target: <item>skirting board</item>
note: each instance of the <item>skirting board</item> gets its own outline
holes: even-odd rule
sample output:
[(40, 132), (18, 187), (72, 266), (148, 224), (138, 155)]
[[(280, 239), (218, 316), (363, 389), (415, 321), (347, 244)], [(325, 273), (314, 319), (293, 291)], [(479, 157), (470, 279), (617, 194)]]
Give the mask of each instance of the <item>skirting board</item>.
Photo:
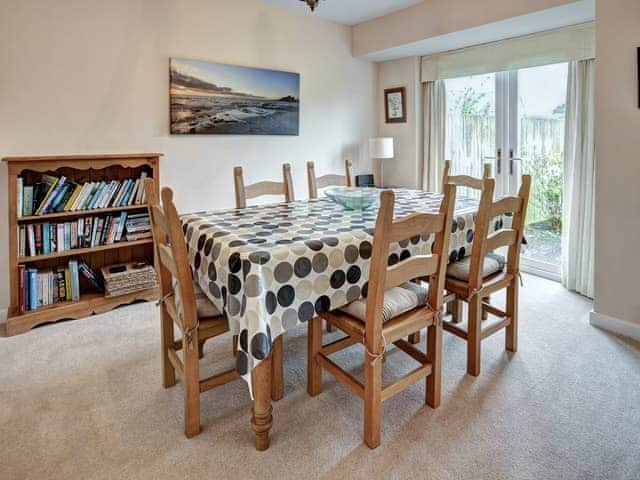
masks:
[(640, 341), (640, 324), (636, 324), (605, 315), (591, 310), (590, 315), (590, 324), (597, 327)]

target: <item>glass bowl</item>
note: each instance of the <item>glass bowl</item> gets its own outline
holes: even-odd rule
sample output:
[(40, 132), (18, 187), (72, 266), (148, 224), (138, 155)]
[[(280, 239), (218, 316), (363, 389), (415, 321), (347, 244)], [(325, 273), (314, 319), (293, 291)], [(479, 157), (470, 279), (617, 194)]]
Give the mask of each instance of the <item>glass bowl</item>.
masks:
[(325, 189), (324, 193), (328, 198), (349, 210), (364, 210), (370, 207), (379, 200), (380, 191), (376, 188), (366, 187), (330, 187)]

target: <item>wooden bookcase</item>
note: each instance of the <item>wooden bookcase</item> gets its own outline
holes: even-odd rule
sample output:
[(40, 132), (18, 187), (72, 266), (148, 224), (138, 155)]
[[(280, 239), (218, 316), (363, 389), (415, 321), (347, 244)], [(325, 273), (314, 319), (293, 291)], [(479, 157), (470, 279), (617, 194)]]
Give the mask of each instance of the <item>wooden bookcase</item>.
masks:
[(56, 176), (65, 175), (69, 180), (81, 183), (92, 181), (138, 178), (144, 170), (159, 188), (159, 153), (132, 154), (8, 157), (3, 159), (8, 168), (8, 193), (10, 302), (6, 327), (7, 336), (25, 332), (37, 325), (67, 319), (77, 319), (104, 312), (121, 305), (139, 301), (158, 300), (158, 289), (154, 288), (117, 297), (108, 298), (92, 289), (88, 282), (80, 275), (80, 301), (64, 301), (20, 314), (19, 301), (19, 266), (35, 267), (40, 269), (66, 265), (70, 258), (81, 258), (89, 264), (94, 271), (99, 272), (102, 266), (145, 259), (153, 265), (154, 255), (152, 238), (135, 241), (124, 241), (108, 245), (76, 249), (44, 255), (19, 257), (18, 230), (22, 224), (49, 222), (63, 222), (89, 216), (103, 215), (126, 210), (136, 214), (147, 210), (147, 205), (139, 205), (19, 217), (17, 210), (17, 177), (23, 177), (25, 185), (34, 183), (44, 173)]

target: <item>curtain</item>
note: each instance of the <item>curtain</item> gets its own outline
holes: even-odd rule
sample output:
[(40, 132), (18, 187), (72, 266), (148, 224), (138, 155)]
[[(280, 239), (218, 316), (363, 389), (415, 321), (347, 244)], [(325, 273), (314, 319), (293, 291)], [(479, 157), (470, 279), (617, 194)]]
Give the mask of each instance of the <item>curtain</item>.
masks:
[(595, 142), (594, 138), (595, 108), (594, 92), (595, 82), (595, 59), (569, 62), (566, 110), (563, 207), (562, 254), (562, 282), (565, 287), (592, 298), (594, 294), (594, 221), (595, 199)]
[(443, 80), (424, 82), (424, 143), (423, 178), (422, 184), (423, 189), (434, 192), (439, 192), (441, 189), (441, 183), (444, 164), (445, 148), (446, 104), (446, 95), (445, 84)]

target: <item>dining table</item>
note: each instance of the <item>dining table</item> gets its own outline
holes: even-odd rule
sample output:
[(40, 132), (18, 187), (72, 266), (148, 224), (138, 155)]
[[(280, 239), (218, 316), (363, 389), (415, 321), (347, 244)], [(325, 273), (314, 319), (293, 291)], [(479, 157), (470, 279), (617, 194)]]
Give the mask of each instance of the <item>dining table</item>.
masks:
[[(376, 204), (365, 210), (349, 210), (325, 196), (315, 199), (184, 214), (181, 219), (194, 279), (214, 305), (226, 314), (231, 332), (238, 337), (236, 369), (246, 382), (253, 401), (252, 427), (257, 450), (268, 449), (270, 431), (273, 421), (271, 401), (282, 397), (284, 392), (271, 392), (271, 361), (267, 361), (274, 342), (281, 341), (285, 332), (307, 322), (322, 312), (340, 308), (367, 295), (374, 229), (377, 216)], [(461, 196), (456, 201), (448, 261), (453, 262), (470, 255), (479, 199)], [(441, 194), (405, 188), (395, 188), (395, 218), (418, 212), (438, 212), (442, 198)], [(401, 241), (390, 248), (389, 266), (415, 255), (432, 253), (433, 235), (421, 235)], [(492, 230), (501, 228), (502, 218), (493, 219)]]

